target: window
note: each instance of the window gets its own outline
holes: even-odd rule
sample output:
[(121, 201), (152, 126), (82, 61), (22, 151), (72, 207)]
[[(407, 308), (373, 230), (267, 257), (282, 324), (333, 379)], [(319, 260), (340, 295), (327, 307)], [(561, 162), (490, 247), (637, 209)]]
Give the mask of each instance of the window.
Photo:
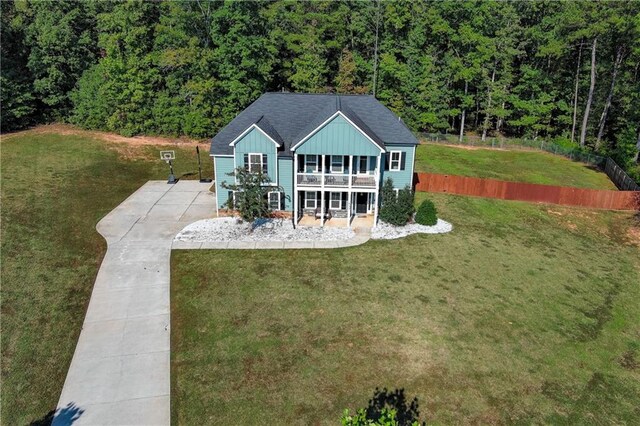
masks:
[(281, 193), (279, 192), (269, 192), (268, 195), (269, 208), (272, 210), (281, 210), (281, 203), (280, 205)]
[(343, 160), (343, 156), (338, 156), (332, 155), (331, 158), (331, 172), (334, 173), (343, 173), (344, 167)]
[(263, 172), (261, 173), (268, 174), (267, 163), (267, 155), (259, 153), (251, 153), (247, 154), (244, 154), (245, 169), (251, 172), (256, 173)]
[(342, 205), (342, 193), (340, 192), (331, 192), (330, 199), (330, 209), (334, 210), (338, 210), (341, 209)]
[(393, 171), (400, 171), (401, 169), (402, 152), (400, 151), (390, 151), (390, 170)]
[(317, 206), (317, 193), (314, 191), (306, 191), (305, 194), (305, 209), (315, 209)]
[(318, 170), (318, 156), (316, 155), (306, 155), (305, 158), (306, 172), (308, 173), (317, 172)]
[(369, 157), (367, 156), (360, 156), (359, 159), (359, 166), (358, 173), (361, 174), (367, 174), (368, 172), (368, 161)]

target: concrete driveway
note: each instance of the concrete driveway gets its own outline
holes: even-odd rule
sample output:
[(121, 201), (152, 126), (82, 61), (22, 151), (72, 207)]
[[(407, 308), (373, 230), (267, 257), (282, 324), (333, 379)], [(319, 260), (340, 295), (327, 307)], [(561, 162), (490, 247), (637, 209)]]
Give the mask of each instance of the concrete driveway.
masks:
[(96, 229), (107, 240), (108, 248), (98, 273), (83, 326), (60, 398), (54, 424), (101, 424), (170, 425), (170, 296), (169, 291), (171, 246), (174, 235), (191, 222), (215, 216), (216, 205), (214, 194), (208, 191), (211, 184), (194, 181), (181, 181), (172, 186), (163, 181), (149, 181), (100, 221)]

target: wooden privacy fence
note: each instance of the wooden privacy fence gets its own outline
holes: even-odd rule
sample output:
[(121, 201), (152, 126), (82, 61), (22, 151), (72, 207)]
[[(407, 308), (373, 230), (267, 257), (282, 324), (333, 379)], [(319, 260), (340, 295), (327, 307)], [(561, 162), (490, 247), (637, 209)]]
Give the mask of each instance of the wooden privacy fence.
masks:
[(516, 200), (605, 209), (622, 210), (640, 210), (640, 191), (620, 191), (598, 190), (514, 182), (450, 175), (423, 173), (416, 173), (416, 191), (431, 192), (439, 192), (511, 200)]

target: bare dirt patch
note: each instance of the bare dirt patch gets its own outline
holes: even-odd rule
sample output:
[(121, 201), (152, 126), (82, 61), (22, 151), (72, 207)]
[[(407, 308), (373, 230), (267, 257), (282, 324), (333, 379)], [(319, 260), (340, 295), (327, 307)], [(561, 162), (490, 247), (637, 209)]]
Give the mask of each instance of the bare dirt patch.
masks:
[(37, 126), (31, 129), (6, 135), (3, 135), (3, 139), (9, 139), (15, 136), (29, 133), (33, 134), (54, 133), (64, 135), (73, 135), (89, 137), (109, 142), (129, 145), (133, 146), (152, 145), (150, 146), (167, 145), (194, 146), (201, 144), (206, 144), (207, 140), (199, 140), (182, 137), (176, 138), (153, 136), (142, 136), (128, 137), (113, 133), (97, 131), (84, 130), (68, 124), (56, 123), (57, 124), (41, 125)]
[(627, 237), (630, 244), (635, 245), (640, 247), (640, 227), (635, 227), (631, 226), (627, 231)]
[[(431, 142), (422, 140), (419, 144), (428, 145), (435, 145), (461, 149), (466, 150), (482, 150), (505, 151), (510, 151), (515, 149), (513, 148), (501, 147), (479, 146), (467, 145), (450, 143)], [(526, 148), (516, 148), (519, 150), (534, 150), (532, 149)]]

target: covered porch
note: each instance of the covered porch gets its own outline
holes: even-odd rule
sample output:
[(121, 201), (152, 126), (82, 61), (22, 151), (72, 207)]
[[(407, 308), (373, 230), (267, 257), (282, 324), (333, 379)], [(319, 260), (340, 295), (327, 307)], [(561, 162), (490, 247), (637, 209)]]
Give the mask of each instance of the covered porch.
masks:
[(316, 190), (314, 191), (297, 191), (295, 196), (297, 208), (295, 219), (296, 224), (302, 226), (354, 227), (372, 227), (375, 223), (378, 211), (378, 191), (361, 191), (357, 190), (346, 191)]

